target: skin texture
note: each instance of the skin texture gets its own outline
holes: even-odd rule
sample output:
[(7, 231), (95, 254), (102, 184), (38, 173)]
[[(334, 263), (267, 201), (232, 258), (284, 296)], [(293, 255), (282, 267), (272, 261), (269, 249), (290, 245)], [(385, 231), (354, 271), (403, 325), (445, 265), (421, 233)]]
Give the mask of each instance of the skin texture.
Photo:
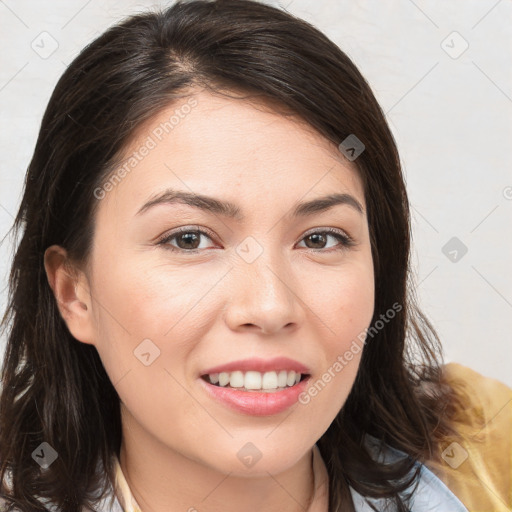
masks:
[[(127, 158), (151, 136), (158, 144), (101, 199), (97, 213), (93, 246), (87, 270), (66, 268), (64, 249), (54, 245), (44, 253), (47, 275), (69, 330), (79, 342), (94, 344), (121, 399), (123, 434), (120, 464), (135, 497), (145, 512), (192, 509), (213, 511), (300, 511), (312, 494), (311, 450), (344, 404), (356, 376), (361, 352), (355, 355), (308, 404), (297, 403), (280, 414), (258, 417), (236, 412), (213, 400), (203, 391), (199, 377), (209, 367), (244, 358), (287, 356), (308, 366), (313, 383), (347, 351), (356, 337), (370, 324), (374, 306), (374, 277), (363, 187), (355, 169), (332, 144), (301, 121), (275, 113), (264, 104), (195, 91), (196, 106), (159, 141), (152, 133), (188, 100), (182, 98), (145, 124), (126, 149)], [(137, 216), (144, 202), (167, 188), (203, 194), (236, 203), (246, 219), (239, 221), (177, 203), (158, 205)], [(350, 205), (339, 205), (301, 219), (289, 216), (294, 204), (334, 193), (349, 193), (363, 206), (363, 215)], [(158, 246), (157, 238), (182, 226), (210, 231), (211, 235), (201, 235), (196, 245), (181, 236)], [(150, 339), (161, 354), (147, 367), (133, 354), (143, 339)], [(262, 453), (261, 459), (249, 468), (242, 464), (236, 453), (249, 441)], [(250, 264), (236, 250), (250, 236), (263, 252)], [(351, 248), (323, 230), (335, 227), (355, 240)], [(307, 237), (313, 229), (324, 234), (320, 240)]]

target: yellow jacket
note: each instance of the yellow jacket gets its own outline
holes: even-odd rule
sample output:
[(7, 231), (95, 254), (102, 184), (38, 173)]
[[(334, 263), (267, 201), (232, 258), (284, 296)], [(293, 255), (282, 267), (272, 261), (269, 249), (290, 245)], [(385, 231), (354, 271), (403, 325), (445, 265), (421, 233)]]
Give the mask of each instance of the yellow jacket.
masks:
[(512, 512), (512, 389), (496, 379), (486, 377), (467, 367), (451, 362), (444, 367), (446, 379), (461, 397), (464, 403), (464, 408), (458, 410), (454, 418), (454, 425), (461, 437), (447, 440), (439, 449), (441, 462), (434, 462), (426, 464), (447, 486), (467, 508), (469, 512)]

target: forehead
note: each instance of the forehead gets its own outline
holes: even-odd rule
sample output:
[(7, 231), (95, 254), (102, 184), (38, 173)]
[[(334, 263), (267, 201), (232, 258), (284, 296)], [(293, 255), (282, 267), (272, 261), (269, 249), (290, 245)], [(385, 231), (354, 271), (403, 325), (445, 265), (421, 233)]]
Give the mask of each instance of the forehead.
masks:
[(352, 193), (364, 206), (364, 191), (355, 164), (345, 159), (336, 146), (296, 116), (284, 115), (281, 108), (267, 101), (227, 97), (203, 91), (192, 91), (189, 96), (178, 99), (143, 124), (126, 147), (118, 169), (124, 168), (123, 176), (107, 195), (107, 204), (114, 198), (118, 206), (125, 201), (143, 203), (145, 199), (166, 187), (204, 194), (217, 195), (224, 193), (231, 197), (244, 198), (257, 192), (260, 198), (287, 196), (294, 201), (304, 196), (336, 191)]

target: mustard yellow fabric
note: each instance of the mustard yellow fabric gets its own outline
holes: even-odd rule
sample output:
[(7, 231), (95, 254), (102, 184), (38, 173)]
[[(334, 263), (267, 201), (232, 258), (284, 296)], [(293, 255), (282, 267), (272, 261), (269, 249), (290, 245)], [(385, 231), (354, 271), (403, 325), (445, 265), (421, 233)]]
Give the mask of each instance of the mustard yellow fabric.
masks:
[(439, 449), (441, 455), (439, 461), (426, 464), (447, 486), (467, 508), (469, 512), (512, 512), (512, 389), (496, 379), (486, 377), (467, 367), (453, 362), (444, 366), (445, 379), (455, 390), (461, 399), (462, 407), (458, 407), (452, 422), (460, 437), (446, 440)]

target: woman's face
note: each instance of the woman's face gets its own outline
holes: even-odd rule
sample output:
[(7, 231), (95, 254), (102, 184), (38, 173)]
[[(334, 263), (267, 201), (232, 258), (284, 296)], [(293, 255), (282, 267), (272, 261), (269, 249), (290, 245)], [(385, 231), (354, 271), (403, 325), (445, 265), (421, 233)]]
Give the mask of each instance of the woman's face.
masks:
[[(198, 92), (193, 97), (182, 99), (149, 121), (126, 151), (127, 165), (109, 183), (95, 193), (99, 200), (87, 287), (88, 326), (74, 332), (81, 341), (94, 344), (121, 399), (124, 442), (131, 442), (133, 449), (178, 455), (223, 473), (261, 475), (283, 471), (304, 456), (327, 429), (346, 400), (355, 378), (362, 352), (353, 345), (372, 319), (374, 300), (374, 277), (363, 187), (354, 167), (334, 146), (303, 124), (240, 100)], [(293, 383), (293, 374), (280, 373), (301, 367), (308, 380), (285, 390), (257, 391), (226, 390), (205, 381), (205, 373), (225, 373), (234, 386), (282, 385), (285, 378)], [(340, 202), (324, 200), (336, 194)], [(343, 242), (348, 235), (353, 245)], [(343, 355), (351, 351), (351, 360)]]

